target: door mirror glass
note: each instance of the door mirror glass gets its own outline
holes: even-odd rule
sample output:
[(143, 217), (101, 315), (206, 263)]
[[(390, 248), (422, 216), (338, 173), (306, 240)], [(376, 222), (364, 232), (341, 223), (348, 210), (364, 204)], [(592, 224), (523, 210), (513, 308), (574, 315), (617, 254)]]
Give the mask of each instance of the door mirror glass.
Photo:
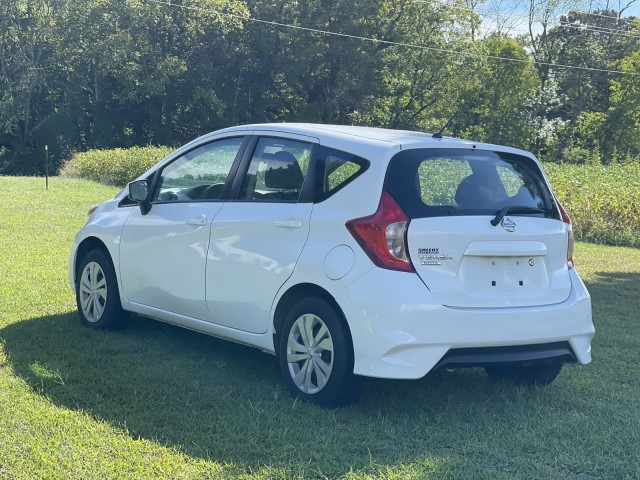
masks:
[(146, 201), (148, 196), (148, 180), (138, 180), (129, 183), (127, 187), (128, 197), (133, 201), (140, 203)]

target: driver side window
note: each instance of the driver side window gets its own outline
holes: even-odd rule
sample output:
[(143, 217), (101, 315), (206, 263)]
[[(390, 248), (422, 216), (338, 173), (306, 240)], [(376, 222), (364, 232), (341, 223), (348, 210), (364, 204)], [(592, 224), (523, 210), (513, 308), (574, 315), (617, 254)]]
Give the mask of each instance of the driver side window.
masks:
[(152, 202), (183, 202), (216, 200), (220, 199), (227, 177), (243, 142), (243, 136), (215, 141), (196, 148), (179, 157), (163, 169)]

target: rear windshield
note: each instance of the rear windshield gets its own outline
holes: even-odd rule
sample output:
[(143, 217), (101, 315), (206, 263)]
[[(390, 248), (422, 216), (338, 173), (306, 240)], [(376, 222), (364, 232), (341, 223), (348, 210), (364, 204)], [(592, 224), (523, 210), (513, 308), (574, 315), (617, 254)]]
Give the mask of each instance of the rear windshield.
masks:
[(521, 207), (520, 213), (515, 208), (513, 214), (522, 214), (559, 219), (559, 215), (551, 193), (547, 187), (538, 165), (529, 158), (508, 153), (465, 149), (415, 149), (400, 152), (391, 160), (385, 183), (388, 190), (396, 199), (411, 218), (460, 215), (494, 215), (505, 207)]

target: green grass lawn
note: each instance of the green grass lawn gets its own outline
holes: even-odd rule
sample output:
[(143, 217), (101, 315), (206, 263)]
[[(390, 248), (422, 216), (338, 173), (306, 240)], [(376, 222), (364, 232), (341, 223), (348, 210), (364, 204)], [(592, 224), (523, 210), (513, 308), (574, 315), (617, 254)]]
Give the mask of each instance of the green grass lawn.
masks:
[(441, 371), (414, 382), (368, 380), (360, 403), (340, 410), (328, 410), (294, 401), (281, 384), (275, 358), (258, 351), (135, 316), (127, 330), (109, 333), (83, 328), (75, 312), (74, 296), (67, 283), (68, 252), (75, 232), (82, 226), (88, 206), (116, 194), (116, 189), (85, 181), (52, 178), (49, 191), (44, 190), (44, 179), (0, 177), (0, 479), (63, 478), (205, 478), (486, 479), (640, 479), (640, 250), (577, 244), (575, 259), (592, 295), (597, 334), (593, 343), (594, 362), (588, 366), (567, 366), (554, 384), (541, 390), (491, 382), (481, 369)]

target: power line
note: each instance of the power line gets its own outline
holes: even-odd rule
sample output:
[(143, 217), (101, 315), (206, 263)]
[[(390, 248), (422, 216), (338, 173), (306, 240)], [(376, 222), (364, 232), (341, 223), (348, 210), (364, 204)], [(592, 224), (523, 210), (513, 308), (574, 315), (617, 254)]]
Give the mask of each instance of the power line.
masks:
[(144, 0), (148, 2), (166, 6), (237, 19), (243, 21), (258, 23), (266, 25), (291, 29), (329, 36), (333, 36), (392, 46), (394, 46), (431, 51), (475, 58), (481, 58), (525, 64), (533, 63), (534, 64), (556, 68), (574, 69), (584, 71), (610, 73), (639, 76), (639, 73), (627, 72), (622, 71), (553, 63), (534, 60), (527, 60), (484, 54), (420, 45), (402, 42), (398, 42), (336, 32), (266, 20), (253, 17), (247, 17), (205, 8), (171, 3), (171, 0), (167, 1), (159, 0)]
[[(633, 23), (633, 18), (627, 18), (619, 17), (615, 15), (606, 15), (602, 13), (589, 12), (582, 10), (569, 10), (581, 15), (586, 15), (594, 17), (600, 17), (605, 18), (614, 19), (620, 22)], [(514, 10), (521, 6), (525, 9), (529, 10), (530, 7), (524, 2), (516, 1), (514, 4)], [(431, 2), (444, 3), (449, 4), (448, 0), (413, 0), (421, 3), (427, 3)], [(498, 7), (493, 7), (492, 11), (499, 11)], [(528, 15), (520, 15), (520, 18), (528, 18)], [(608, 11), (610, 10), (602, 8), (603, 11)], [(464, 7), (457, 7), (460, 8), (466, 8)]]
[[(563, 23), (560, 19), (549, 23), (550, 27), (568, 28), (572, 28), (600, 33), (609, 34), (633, 38), (640, 38), (640, 35), (635, 34), (619, 29), (596, 26), (586, 24), (578, 26), (568, 22)], [(476, 10), (468, 7), (456, 5), (444, 0), (414, 0), (414, 3), (437, 5), (453, 10), (461, 11), (482, 16), (483, 17), (489, 17), (495, 14), (499, 16), (504, 11), (495, 7), (485, 10), (480, 9)], [(504, 14), (504, 21), (508, 22), (514, 19), (522, 19), (521, 23), (527, 23), (532, 20), (529, 15), (515, 14), (515, 9), (510, 12)], [(600, 15), (588, 12), (574, 10), (571, 12), (582, 15)], [(607, 18), (616, 18), (618, 17), (604, 16)], [(620, 19), (627, 21), (626, 19)]]
[(640, 35), (626, 32), (620, 30), (583, 24), (575, 23), (567, 21), (563, 22), (561, 20), (559, 24), (554, 25), (561, 28), (572, 28), (582, 30), (590, 31), (596, 33), (601, 33), (610, 35), (614, 35), (632, 38), (640, 38)]
[(633, 23), (633, 20), (629, 18), (624, 18), (612, 15), (607, 15), (591, 12), (580, 12), (580, 11), (577, 13), (581, 13), (587, 15), (600, 17), (612, 19), (616, 19), (617, 21), (621, 21), (629, 23)]

